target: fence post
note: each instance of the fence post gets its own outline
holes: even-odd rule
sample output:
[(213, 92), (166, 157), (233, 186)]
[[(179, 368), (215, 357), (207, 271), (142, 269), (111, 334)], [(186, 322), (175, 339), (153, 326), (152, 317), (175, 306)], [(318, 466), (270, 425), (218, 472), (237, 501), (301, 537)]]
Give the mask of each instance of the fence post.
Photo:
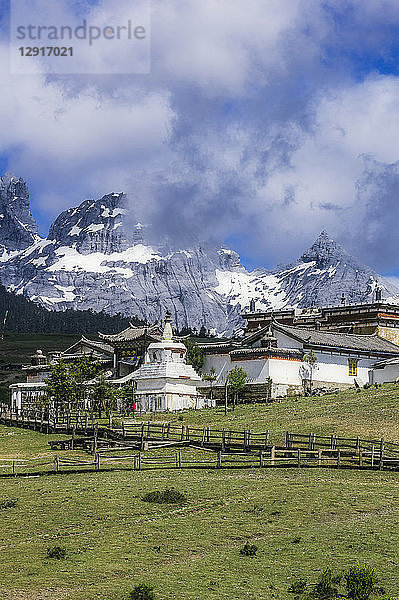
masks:
[(178, 465), (180, 469), (181, 467), (181, 451), (179, 451), (178, 454)]
[(222, 464), (222, 453), (220, 450), (217, 455), (217, 468), (221, 468)]
[(57, 454), (54, 459), (54, 468), (55, 472), (57, 472), (58, 474), (59, 468), (59, 458)]
[(271, 465), (274, 466), (275, 466), (275, 446), (272, 446), (271, 451)]
[(179, 463), (178, 454), (176, 451), (175, 456), (175, 461), (176, 465), (175, 465), (177, 469), (179, 467)]
[(383, 468), (383, 464), (384, 446), (384, 438), (381, 438), (380, 445), (380, 456), (379, 469), (381, 469)]
[(141, 452), (139, 452), (138, 457), (138, 469), (141, 470)]
[(95, 456), (95, 470), (100, 470), (100, 454), (97, 452)]
[(297, 460), (298, 465), (297, 463), (298, 468), (302, 467), (301, 466), (301, 451), (299, 447), (297, 453), (298, 453)]
[(15, 475), (16, 473), (15, 464), (15, 460), (13, 460), (12, 463), (12, 474)]
[(250, 430), (248, 430), (247, 435), (247, 446), (250, 446), (251, 444), (251, 437), (252, 431)]
[(112, 413), (110, 412), (108, 416), (109, 424), (108, 422), (109, 428), (110, 429), (112, 429)]
[(371, 451), (371, 466), (373, 469), (374, 465), (374, 460), (375, 448), (373, 443)]
[(359, 466), (362, 467), (363, 465), (363, 453), (360, 449), (359, 451)]
[(96, 425), (94, 429), (94, 450), (93, 448), (94, 454), (96, 454), (98, 446), (98, 425), (96, 422)]
[(292, 446), (292, 441), (291, 434), (288, 432), (286, 432), (286, 446), (287, 448), (291, 448)]
[(314, 434), (310, 433), (309, 434), (308, 449), (310, 450), (314, 449), (312, 447), (313, 435)]
[(338, 447), (337, 454), (337, 468), (340, 468), (340, 461), (341, 455), (341, 451)]
[(269, 440), (270, 432), (268, 429), (265, 435), (265, 449), (267, 449), (268, 444)]
[(185, 429), (184, 423), (181, 428), (181, 441), (184, 441), (184, 437)]
[(243, 447), (244, 451), (245, 451), (247, 447), (247, 432), (245, 429), (244, 432)]
[(263, 453), (262, 448), (259, 452), (259, 457), (260, 467), (262, 468), (264, 466), (263, 463)]
[(357, 436), (356, 441), (356, 451), (359, 452), (360, 452), (360, 438), (361, 437)]
[(222, 451), (225, 451), (226, 435), (225, 429), (223, 427), (222, 434), (222, 442), (221, 447)]
[(205, 442), (205, 433), (206, 429), (204, 426), (202, 434), (201, 446), (203, 447)]

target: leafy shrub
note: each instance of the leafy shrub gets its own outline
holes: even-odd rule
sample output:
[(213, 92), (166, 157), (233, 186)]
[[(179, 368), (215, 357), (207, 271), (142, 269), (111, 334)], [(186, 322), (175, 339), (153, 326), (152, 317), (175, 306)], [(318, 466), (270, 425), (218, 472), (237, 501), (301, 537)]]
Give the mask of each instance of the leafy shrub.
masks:
[(155, 600), (155, 595), (152, 587), (145, 584), (140, 584), (135, 586), (133, 590), (129, 596), (129, 600)]
[(186, 502), (187, 498), (185, 494), (179, 491), (174, 488), (167, 488), (161, 491), (159, 490), (147, 493), (141, 499), (146, 502), (159, 503), (181, 504)]
[(65, 559), (67, 555), (67, 552), (65, 548), (58, 546), (52, 546), (54, 547), (49, 547), (47, 550), (47, 556), (48, 558), (57, 559)]
[(246, 556), (255, 556), (258, 549), (257, 546), (253, 544), (249, 544), (249, 542), (246, 542), (246, 543), (242, 549), (240, 550), (240, 554)]
[(18, 503), (18, 499), (5, 499), (7, 500), (0, 501), (0, 508), (1, 510), (5, 510), (10, 508), (14, 508), (16, 507)]
[(322, 574), (318, 582), (314, 587), (312, 591), (311, 596), (320, 600), (330, 600), (338, 595), (338, 590), (336, 586), (340, 583), (341, 577), (339, 576), (334, 576), (330, 568), (327, 568)]
[(359, 567), (361, 566), (352, 566), (343, 574), (346, 582), (347, 594), (350, 599), (355, 600), (368, 600), (373, 591), (375, 585), (377, 581), (374, 568), (367, 566)]
[(307, 585), (307, 580), (305, 579), (300, 578), (292, 583), (287, 590), (289, 593), (300, 594), (304, 593)]

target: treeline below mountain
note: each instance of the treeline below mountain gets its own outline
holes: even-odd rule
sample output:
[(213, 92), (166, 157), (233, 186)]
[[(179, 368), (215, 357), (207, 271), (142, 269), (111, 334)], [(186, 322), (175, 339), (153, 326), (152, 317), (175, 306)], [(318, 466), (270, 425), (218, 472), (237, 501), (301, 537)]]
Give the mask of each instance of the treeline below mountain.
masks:
[(8, 310), (4, 331), (10, 333), (80, 334), (95, 334), (99, 331), (106, 333), (116, 333), (129, 326), (129, 321), (135, 325), (144, 325), (143, 321), (135, 317), (128, 318), (119, 314), (111, 316), (103, 312), (97, 313), (91, 310), (77, 311), (68, 309), (64, 311), (49, 311), (22, 296), (16, 295), (7, 291), (4, 286), (0, 286), (0, 330), (3, 330), (3, 321)]

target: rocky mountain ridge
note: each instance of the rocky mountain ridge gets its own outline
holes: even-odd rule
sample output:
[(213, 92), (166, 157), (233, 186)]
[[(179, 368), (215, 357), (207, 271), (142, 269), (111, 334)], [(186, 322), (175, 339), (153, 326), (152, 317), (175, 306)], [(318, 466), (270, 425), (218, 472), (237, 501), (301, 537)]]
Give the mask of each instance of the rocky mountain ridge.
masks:
[[(86, 309), (142, 318), (151, 323), (160, 320), (167, 309), (171, 310), (175, 324), (180, 328), (188, 326), (199, 328), (203, 325), (221, 334), (229, 334), (242, 325), (241, 313), (254, 300), (258, 310), (325, 305), (338, 303), (343, 292), (350, 302), (372, 301), (376, 286), (382, 287), (384, 297), (399, 302), (399, 290), (368, 267), (361, 265), (323, 232), (312, 246), (295, 263), (269, 271), (260, 268), (249, 273), (241, 264), (238, 254), (232, 250), (194, 243), (190, 249), (171, 249), (165, 243), (151, 244), (146, 239), (150, 225), (143, 227), (134, 217), (134, 211), (124, 193), (110, 193), (97, 200), (89, 200), (60, 214), (51, 226), (47, 239), (37, 236), (37, 226), (30, 212), (28, 191), (23, 180), (8, 175), (0, 179), (0, 198), (4, 221), (0, 219), (0, 242), (3, 248), (3, 261), (0, 265), (0, 280), (8, 290), (26, 297), (51, 310)], [(14, 207), (19, 207), (22, 213), (18, 217)]]

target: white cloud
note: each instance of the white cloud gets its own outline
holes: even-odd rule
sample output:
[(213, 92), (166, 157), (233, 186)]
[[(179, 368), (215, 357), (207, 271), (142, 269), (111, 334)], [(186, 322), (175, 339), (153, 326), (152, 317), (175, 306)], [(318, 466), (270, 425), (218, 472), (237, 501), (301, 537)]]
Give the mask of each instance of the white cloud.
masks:
[[(384, 165), (397, 162), (399, 83), (397, 77), (372, 74), (363, 79), (355, 72), (359, 52), (389, 55), (389, 28), (399, 16), (397, 0), (334, 1), (302, 0), (251, 0), (231, 3), (227, 0), (153, 0), (152, 45), (152, 72), (150, 76), (46, 78), (41, 72), (30, 76), (9, 76), (7, 48), (0, 47), (0, 86), (8, 92), (0, 95), (0, 152), (10, 154), (10, 168), (32, 183), (37, 208), (54, 216), (61, 210), (91, 196), (98, 196), (111, 191), (129, 191), (138, 210), (155, 223), (155, 230), (179, 236), (187, 230), (209, 239), (247, 235), (247, 251), (260, 261), (291, 258), (323, 228), (372, 257), (373, 235), (364, 245), (360, 241), (371, 208), (367, 193), (358, 184), (370, 170), (365, 155)], [(123, 20), (129, 16), (130, 1), (118, 0), (118, 19)], [(382, 169), (371, 169), (380, 182), (389, 175)], [(103, 18), (104, 4), (97, 5), (95, 19)], [(104, 60), (104, 48), (100, 46), (98, 60)]]

